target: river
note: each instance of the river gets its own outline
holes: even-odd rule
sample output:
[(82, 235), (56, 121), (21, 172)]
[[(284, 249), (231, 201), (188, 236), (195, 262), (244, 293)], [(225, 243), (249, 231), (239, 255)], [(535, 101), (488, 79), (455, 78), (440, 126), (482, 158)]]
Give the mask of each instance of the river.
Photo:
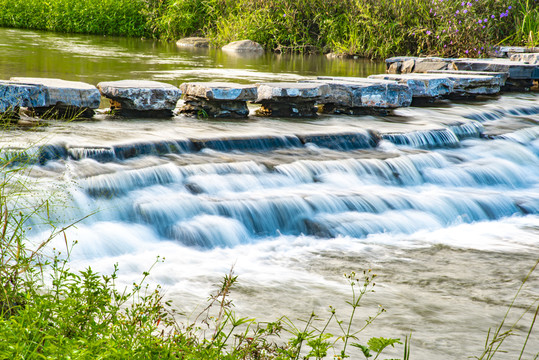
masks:
[[(161, 285), (177, 307), (190, 314), (204, 307), (205, 301), (233, 265), (239, 283), (231, 293), (237, 313), (267, 321), (283, 316), (306, 319), (313, 310), (323, 318), (331, 304), (344, 316), (351, 295), (342, 273), (372, 269), (377, 275), (376, 292), (368, 295), (356, 324), (359, 328), (381, 303), (387, 311), (361, 334), (363, 344), (369, 336), (400, 337), (413, 333), (411, 359), (460, 359), (481, 354), (489, 328), (495, 328), (539, 253), (539, 93), (512, 93), (469, 101), (444, 101), (431, 106), (400, 109), (390, 116), (322, 116), (309, 120), (271, 119), (252, 116), (245, 121), (218, 121), (177, 116), (170, 119), (120, 119), (99, 113), (91, 121), (56, 122), (32, 131), (22, 128), (5, 129), (0, 140), (3, 149), (26, 148), (47, 144), (68, 150), (68, 157), (35, 164), (30, 174), (33, 200), (53, 194), (52, 216), (59, 226), (93, 214), (67, 231), (69, 240), (78, 242), (71, 252), (72, 267), (110, 273), (115, 263), (119, 265), (120, 284), (131, 284), (160, 257), (166, 258), (152, 269), (150, 281)], [(357, 59), (327, 59), (321, 56), (264, 55), (260, 57), (239, 57), (216, 50), (191, 50), (147, 40), (56, 34), (0, 28), (0, 79), (16, 76), (51, 77), (94, 83), (124, 79), (158, 80), (176, 85), (189, 81), (229, 81), (245, 83), (268, 81), (291, 81), (323, 75), (342, 76), (363, 76), (384, 71), (384, 64)], [(535, 272), (524, 288), (508, 320), (513, 321), (531, 304), (538, 305), (539, 277)], [(516, 327), (517, 336), (508, 337), (499, 358), (517, 358), (532, 317), (528, 313)], [(333, 141), (303, 144), (297, 138), (306, 134), (334, 134)], [(539, 352), (537, 329), (527, 346), (526, 360)], [(195, 139), (213, 139), (212, 146), (199, 152), (192, 147)], [(50, 230), (36, 223), (30, 237), (39, 240)], [(372, 146), (370, 129), (381, 133), (383, 140), (376, 146)], [(63, 237), (52, 245), (65, 247)], [(388, 355), (401, 356), (401, 349)]]

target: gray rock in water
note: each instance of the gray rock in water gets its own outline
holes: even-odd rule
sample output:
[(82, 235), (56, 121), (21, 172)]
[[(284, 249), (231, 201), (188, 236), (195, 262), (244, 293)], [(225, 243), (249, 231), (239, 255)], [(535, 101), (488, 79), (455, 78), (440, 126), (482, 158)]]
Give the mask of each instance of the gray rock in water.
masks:
[(264, 52), (264, 49), (260, 44), (250, 40), (242, 40), (238, 41), (235, 41), (228, 44), (222, 47), (222, 50), (229, 52)]
[(413, 73), (409, 74), (388, 74), (372, 75), (367, 78), (372, 79), (397, 81), (402, 84), (408, 85), (412, 92), (413, 98), (420, 98), (430, 100), (434, 100), (453, 93), (453, 82), (446, 77), (440, 75), (428, 74), (418, 74)]
[(454, 67), (458, 70), (494, 72), (507, 72), (509, 75), (504, 89), (515, 90), (522, 90), (528, 89), (533, 86), (534, 80), (539, 80), (539, 64), (530, 64), (522, 62), (512, 61), (505, 59), (468, 59), (460, 60), (454, 60)]
[(141, 80), (120, 80), (122, 81), (101, 82), (97, 86), (102, 95), (109, 99), (111, 103), (111, 109), (119, 111), (120, 115), (133, 116), (170, 116), (181, 96), (181, 90), (172, 85), (160, 82)]
[(180, 85), (180, 89), (184, 95), (189, 96), (203, 98), (207, 100), (222, 101), (255, 101), (257, 98), (257, 85), (247, 85), (223, 82), (194, 82), (192, 83), (184, 83)]
[(432, 70), (445, 70), (451, 68), (453, 59), (448, 59), (437, 57), (395, 57), (386, 59), (386, 68), (388, 74), (423, 73)]
[(414, 92), (414, 97), (432, 98), (445, 97), (472, 97), (478, 95), (487, 95), (499, 93), (501, 87), (504, 83), (503, 77), (497, 76), (478, 75), (471, 72), (463, 73), (454, 71), (452, 72), (440, 72), (438, 73), (390, 75), (383, 76), (383, 78), (407, 83), (411, 87)]
[(179, 47), (188, 47), (201, 48), (205, 48), (209, 47), (210, 44), (209, 39), (201, 37), (187, 37), (189, 38), (185, 38), (179, 39), (175, 44)]
[(98, 90), (95, 86), (83, 82), (69, 81), (59, 79), (41, 78), (12, 77), (10, 81), (22, 84), (37, 86), (42, 86), (46, 92), (46, 101), (45, 106), (51, 106), (60, 105), (77, 107), (82, 108), (96, 109), (99, 108), (101, 97)]
[(539, 64), (539, 53), (524, 53), (522, 54), (515, 54), (511, 55), (510, 59), (511, 61), (515, 61), (532, 64)]
[(394, 81), (378, 80), (363, 78), (337, 77), (318, 77), (318, 80), (307, 80), (304, 82), (326, 83), (330, 88), (329, 95), (319, 101), (323, 106), (322, 111), (326, 113), (361, 114), (372, 111), (377, 112), (386, 112), (390, 109), (409, 106), (412, 100), (412, 91), (407, 85), (398, 83)]
[(487, 72), (477, 71), (443, 70), (430, 70), (426, 73), (439, 74), (445, 74), (466, 75), (470, 75), (474, 76), (476, 75), (489, 76), (496, 77), (500, 86), (503, 86), (508, 78), (509, 74), (506, 72)]
[(325, 84), (307, 83), (263, 83), (258, 85), (258, 94), (256, 102), (262, 104), (261, 108), (257, 110), (257, 114), (264, 116), (301, 117), (312, 117), (316, 116), (317, 110), (315, 103), (329, 96), (330, 90), (329, 85)]
[(87, 83), (71, 81), (67, 81), (59, 79), (41, 78), (12, 77), (10, 81), (21, 84), (42, 87), (45, 93), (45, 102), (44, 106), (29, 106), (37, 115), (52, 118), (62, 118), (91, 117), (93, 114), (93, 110), (99, 107), (101, 98), (100, 94), (96, 87)]
[(29, 108), (44, 107), (47, 105), (47, 94), (44, 87), (41, 85), (29, 85), (8, 81), (0, 81), (0, 114), (7, 114), (11, 117), (18, 117), (18, 111), (20, 107), (31, 107)]
[(489, 55), (500, 58), (506, 58), (510, 57), (514, 54), (535, 53), (539, 53), (539, 48), (537, 47), (529, 47), (507, 46), (500, 46), (500, 47), (493, 48), (495, 49)]
[(225, 118), (244, 118), (248, 116), (249, 112), (246, 101), (254, 101), (257, 97), (257, 89), (256, 85), (245, 85), (232, 83), (216, 82), (198, 82), (196, 83), (184, 83), (179, 86), (184, 95), (184, 105), (180, 108), (180, 113), (191, 114), (204, 117)]

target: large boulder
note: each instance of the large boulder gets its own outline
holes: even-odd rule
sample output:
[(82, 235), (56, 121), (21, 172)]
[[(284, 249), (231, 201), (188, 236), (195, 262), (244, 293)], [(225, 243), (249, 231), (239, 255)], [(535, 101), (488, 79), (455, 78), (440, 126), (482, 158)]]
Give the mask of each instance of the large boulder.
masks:
[(181, 90), (174, 86), (169, 84), (155, 81), (141, 80), (122, 80), (120, 81), (100, 82), (97, 86), (102, 95), (110, 100), (111, 104), (111, 110), (117, 111), (120, 115), (129, 116), (171, 116), (181, 96)]
[(231, 52), (264, 52), (264, 49), (260, 44), (250, 40), (238, 40), (240, 41), (235, 41), (228, 44), (222, 47), (223, 52), (224, 51)]
[(177, 47), (198, 48), (205, 48), (209, 47), (210, 43), (209, 39), (201, 37), (187, 37), (189, 38), (185, 38), (179, 39), (176, 43)]

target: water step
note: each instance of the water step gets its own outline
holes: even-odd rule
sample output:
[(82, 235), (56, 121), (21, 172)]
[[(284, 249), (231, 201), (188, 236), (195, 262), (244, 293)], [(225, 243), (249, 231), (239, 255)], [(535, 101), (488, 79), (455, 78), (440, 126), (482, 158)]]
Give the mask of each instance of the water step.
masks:
[(99, 108), (101, 96), (99, 92), (95, 86), (83, 82), (69, 81), (59, 79), (45, 78), (13, 77), (9, 81), (20, 84), (41, 87), (44, 89), (45, 98), (44, 103), (30, 101), (28, 107), (40, 117), (49, 118), (64, 118), (69, 119), (79, 117), (92, 117), (95, 109)]
[(325, 84), (309, 83), (262, 83), (258, 85), (258, 93), (256, 103), (262, 104), (261, 108), (257, 110), (257, 114), (261, 116), (292, 117), (316, 117), (318, 109), (315, 106), (319, 101), (327, 97), (331, 91), (329, 85)]
[(181, 96), (181, 91), (175, 86), (165, 83), (155, 81), (139, 80), (120, 80), (122, 81), (100, 82), (97, 86), (102, 95), (110, 100), (111, 109), (120, 115), (124, 116), (163, 117), (168, 117), (172, 116), (172, 112)]
[(220, 82), (192, 82), (179, 85), (184, 97), (184, 104), (180, 109), (180, 113), (188, 114), (192, 114), (203, 117), (226, 118), (244, 118), (248, 116), (249, 112), (246, 101), (255, 101), (257, 97), (257, 89), (256, 85), (244, 85), (232, 83)]
[(409, 86), (392, 81), (367, 79), (368, 78), (338, 77), (319, 77), (315, 80), (306, 80), (301, 82), (317, 83), (330, 85), (330, 93), (318, 102), (322, 105), (322, 112), (327, 113), (362, 114), (371, 110), (378, 112), (385, 112), (391, 109), (410, 106), (412, 99), (412, 92)]

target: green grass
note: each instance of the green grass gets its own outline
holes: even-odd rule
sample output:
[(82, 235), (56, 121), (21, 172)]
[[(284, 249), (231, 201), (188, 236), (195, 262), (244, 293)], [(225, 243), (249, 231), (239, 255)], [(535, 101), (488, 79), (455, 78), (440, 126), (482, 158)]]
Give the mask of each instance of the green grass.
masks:
[(100, 34), (140, 37), (150, 35), (146, 27), (146, 17), (142, 12), (144, 5), (143, 0), (15, 0), (0, 0), (0, 26), (7, 27), (23, 28), (73, 33)]
[[(249, 38), (264, 45), (267, 49), (284, 52), (331, 52), (375, 58), (409, 54), (414, 55), (483, 56), (488, 47), (497, 44), (539, 46), (539, 4), (533, 0), (470, 0), (471, 6), (462, 6), (462, 0), (331, 0), (0, 0), (0, 26), (80, 33), (149, 37), (172, 40), (187, 36), (207, 36), (218, 46), (237, 40)], [(477, 23), (478, 19), (489, 19), (485, 28)], [(499, 16), (511, 6), (508, 16)], [(453, 26), (460, 20), (458, 33)]]

